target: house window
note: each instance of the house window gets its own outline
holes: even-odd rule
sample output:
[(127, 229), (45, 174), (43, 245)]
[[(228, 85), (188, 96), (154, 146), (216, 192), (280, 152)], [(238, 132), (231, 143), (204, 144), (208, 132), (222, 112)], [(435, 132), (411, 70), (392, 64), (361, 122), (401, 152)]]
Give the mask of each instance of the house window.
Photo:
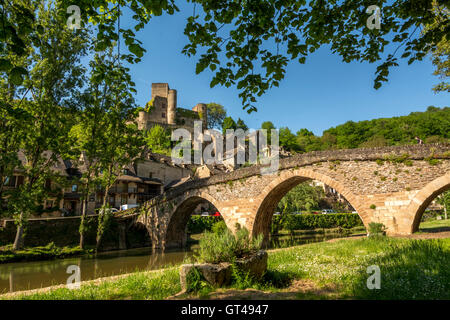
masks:
[(17, 179), (17, 186), (19, 186), (23, 184), (24, 182), (24, 176), (18, 176)]
[(162, 103), (161, 107), (163, 108), (161, 109), (165, 109), (166, 107), (165, 103)]
[(150, 177), (148, 178), (152, 178), (153, 174), (152, 172), (149, 172), (148, 176)]
[(166, 118), (166, 114), (164, 113), (162, 113), (162, 118)]
[(6, 177), (4, 185), (10, 187), (14, 187), (16, 182), (16, 176), (11, 176), (13, 177)]
[(77, 185), (72, 185), (72, 192), (77, 192)]

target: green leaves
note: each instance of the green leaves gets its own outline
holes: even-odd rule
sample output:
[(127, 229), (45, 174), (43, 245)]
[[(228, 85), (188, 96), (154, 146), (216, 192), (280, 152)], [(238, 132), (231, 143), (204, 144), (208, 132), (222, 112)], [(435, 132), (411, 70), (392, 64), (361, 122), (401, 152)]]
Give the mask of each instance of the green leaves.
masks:
[(12, 83), (18, 86), (22, 84), (24, 76), (28, 74), (28, 73), (26, 69), (22, 67), (14, 67), (11, 71), (9, 75), (9, 78)]
[(13, 66), (9, 59), (0, 59), (0, 71), (7, 72), (13, 67)]
[[(204, 14), (197, 12), (188, 18), (184, 32), (188, 39), (188, 43), (181, 52), (190, 57), (202, 51), (195, 69), (197, 74), (209, 68), (214, 73), (210, 86), (220, 85), (237, 87), (244, 108), (249, 112), (256, 110), (256, 99), (273, 86), (277, 86), (284, 77), (288, 61), (296, 59), (301, 64), (305, 63), (307, 56), (325, 45), (331, 47), (331, 51), (341, 56), (344, 62), (361, 61), (373, 62), (382, 61), (376, 71), (375, 88), (380, 88), (383, 82), (387, 82), (390, 69), (398, 65), (397, 59), (409, 59), (408, 63), (423, 59), (430, 50), (434, 50), (434, 43), (441, 41), (448, 30), (448, 16), (440, 20), (440, 28), (432, 28), (427, 32), (415, 32), (417, 27), (425, 23), (435, 21), (437, 16), (442, 15), (444, 6), (448, 11), (448, 5), (439, 0), (441, 7), (439, 12), (433, 12), (433, 0), (407, 1), (397, 0), (381, 5), (382, 22), (380, 30), (369, 30), (366, 25), (368, 1), (304, 1), (298, 0), (276, 1), (257, 0), (244, 2), (203, 0), (190, 1), (202, 6)], [(397, 43), (398, 47), (392, 49), (391, 56), (383, 54), (391, 43)], [(223, 50), (223, 55), (216, 55)]]

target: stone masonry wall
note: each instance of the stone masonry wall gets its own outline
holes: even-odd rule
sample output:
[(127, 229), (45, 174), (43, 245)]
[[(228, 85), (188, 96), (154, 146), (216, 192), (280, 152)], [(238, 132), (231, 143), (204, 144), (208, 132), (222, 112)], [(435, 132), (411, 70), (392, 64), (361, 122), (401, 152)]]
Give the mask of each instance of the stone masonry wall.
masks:
[[(335, 189), (345, 197), (357, 211), (366, 226), (371, 222), (380, 222), (386, 225), (389, 233), (411, 234), (419, 210), (412, 207), (412, 203), (421, 202), (415, 198), (426, 188), (432, 188), (436, 180), (441, 177), (439, 190), (450, 185), (450, 180), (446, 182), (450, 174), (450, 144), (436, 144), (395, 147), (326, 151), (303, 154), (280, 160), (280, 168), (277, 173), (270, 175), (261, 175), (260, 166), (255, 166), (238, 170), (227, 174), (219, 175), (186, 183), (148, 202), (142, 210), (148, 219), (146, 223), (157, 243), (166, 242), (166, 231), (171, 229), (171, 220), (184, 221), (178, 215), (191, 214), (182, 208), (192, 198), (205, 199), (211, 202), (221, 213), (229, 228), (233, 230), (236, 223), (245, 226), (255, 234), (261, 233), (268, 234), (271, 217), (278, 201), (294, 186), (308, 179), (319, 180)], [(181, 231), (181, 225), (176, 229)]]

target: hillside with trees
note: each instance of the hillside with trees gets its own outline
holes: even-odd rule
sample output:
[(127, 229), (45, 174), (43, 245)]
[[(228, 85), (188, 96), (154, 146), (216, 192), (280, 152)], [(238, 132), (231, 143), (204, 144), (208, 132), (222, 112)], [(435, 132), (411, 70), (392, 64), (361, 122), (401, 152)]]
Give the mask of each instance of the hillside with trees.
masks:
[(295, 142), (294, 135), (286, 128), (280, 128), (280, 145), (292, 152), (306, 152), (318, 150), (338, 149), (372, 147), (379, 147), (397, 145), (416, 144), (415, 136), (421, 139), (426, 143), (446, 142), (450, 141), (450, 107), (439, 108), (431, 106), (424, 112), (413, 112), (406, 116), (387, 118), (382, 118), (357, 122), (349, 121), (341, 125), (325, 130), (322, 136), (315, 136), (312, 132), (307, 129), (302, 129), (297, 132)]

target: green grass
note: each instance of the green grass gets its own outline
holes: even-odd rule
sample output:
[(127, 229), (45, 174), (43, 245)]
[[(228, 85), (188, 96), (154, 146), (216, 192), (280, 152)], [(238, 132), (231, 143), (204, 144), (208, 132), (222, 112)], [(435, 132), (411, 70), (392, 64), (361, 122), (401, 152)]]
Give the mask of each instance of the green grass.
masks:
[[(249, 287), (270, 292), (276, 294), (287, 289), (294, 280), (306, 280), (315, 284), (317, 288), (333, 288), (333, 295), (319, 292), (305, 292), (297, 294), (297, 298), (320, 299), (338, 298), (343, 299), (450, 299), (450, 238), (437, 240), (417, 240), (382, 237), (378, 239), (367, 238), (310, 244), (269, 252), (268, 271), (263, 281), (256, 282), (241, 278), (236, 280), (232, 288), (243, 289)], [(90, 284), (83, 285), (80, 290), (58, 289), (50, 292), (17, 297), (21, 299), (164, 299), (180, 291), (178, 268), (172, 268), (157, 272), (140, 272), (121, 279), (111, 280), (98, 285)], [(381, 273), (381, 290), (369, 290), (366, 285), (369, 275), (366, 271), (371, 264), (379, 266)], [(209, 289), (199, 295), (204, 297), (215, 290)]]
[[(275, 275), (274, 279), (308, 279), (312, 280), (322, 287), (329, 285), (335, 285), (339, 298), (366, 299), (450, 299), (450, 239), (436, 240), (417, 240), (382, 238), (378, 239), (364, 238), (357, 240), (342, 240), (332, 243), (328, 242), (311, 244), (290, 249), (273, 252), (269, 257), (269, 270)], [(370, 265), (378, 265), (381, 272), (381, 290), (369, 290), (366, 286), (368, 275), (366, 271)], [(277, 286), (270, 285), (266, 288), (274, 290)]]
[(446, 219), (438, 220), (434, 219), (432, 220), (425, 221), (420, 223), (419, 228), (420, 231), (426, 231), (424, 230), (432, 231), (429, 229), (443, 229), (441, 228), (449, 229), (450, 232), (450, 219)]
[(328, 234), (335, 234), (344, 233), (347, 235), (361, 234), (365, 234), (366, 230), (364, 226), (357, 226), (348, 229), (342, 228), (319, 228), (311, 230), (293, 230), (293, 232), (286, 230), (283, 229), (278, 232), (278, 235), (314, 235), (319, 234), (317, 235)]
[(48, 292), (15, 297), (14, 299), (33, 300), (158, 300), (163, 299), (180, 291), (179, 277), (178, 268), (170, 268), (160, 272), (137, 272), (123, 278), (103, 282), (99, 284), (87, 284), (78, 289), (59, 288)]
[(0, 263), (4, 263), (24, 261), (49, 260), (50, 259), (63, 258), (80, 255), (92, 253), (94, 251), (91, 249), (87, 250), (83, 250), (78, 247), (58, 247), (53, 244), (55, 243), (51, 243), (46, 246), (42, 246), (25, 248), (21, 250), (12, 251), (12, 245), (5, 246), (0, 249)]

